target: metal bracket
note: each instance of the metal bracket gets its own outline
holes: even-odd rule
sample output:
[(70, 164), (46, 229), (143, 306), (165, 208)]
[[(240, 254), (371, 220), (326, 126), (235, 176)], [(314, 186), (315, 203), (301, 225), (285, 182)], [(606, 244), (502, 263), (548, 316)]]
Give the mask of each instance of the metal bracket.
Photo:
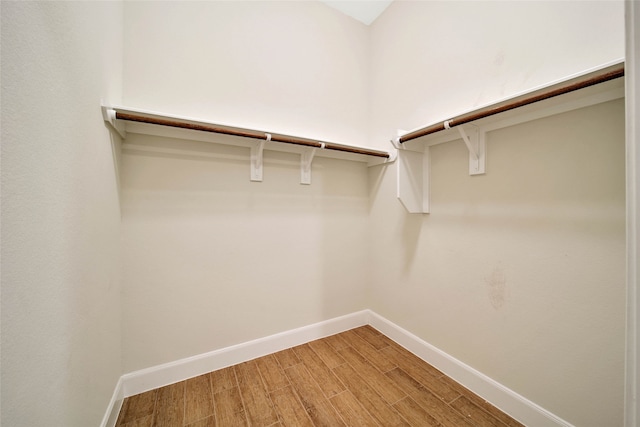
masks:
[(257, 144), (251, 147), (251, 156), (250, 154), (251, 162), (251, 176), (250, 180), (254, 182), (263, 182), (263, 153), (266, 142), (271, 140), (271, 135), (266, 133), (266, 140), (258, 142)]
[(486, 155), (485, 132), (480, 130), (476, 125), (468, 125), (469, 129), (469, 132), (465, 131), (463, 126), (456, 126), (469, 151), (469, 174), (474, 175), (485, 174), (486, 159)]
[(301, 153), (301, 184), (310, 185), (311, 183), (311, 165), (317, 149), (316, 148), (308, 149)]

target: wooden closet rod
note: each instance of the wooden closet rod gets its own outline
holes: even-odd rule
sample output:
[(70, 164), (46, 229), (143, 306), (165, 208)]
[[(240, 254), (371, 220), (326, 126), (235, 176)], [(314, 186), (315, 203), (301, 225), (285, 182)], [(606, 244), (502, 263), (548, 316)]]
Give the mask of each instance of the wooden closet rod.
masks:
[(214, 133), (243, 137), (311, 147), (365, 155), (383, 158), (391, 158), (388, 152), (363, 148), (318, 141), (296, 137), (251, 130), (223, 127), (214, 125), (191, 123), (187, 122), (150, 117), (142, 115), (128, 113), (116, 112), (116, 119), (121, 120), (151, 124), (186, 129)]
[(431, 125), (411, 132), (398, 138), (398, 142), (403, 143), (453, 127), (461, 125), (500, 113), (578, 90), (624, 76), (624, 63), (614, 68), (595, 75), (592, 75), (584, 80), (568, 82), (559, 86), (555, 86), (541, 93), (537, 93), (511, 102), (507, 101), (489, 106), (475, 111), (457, 116), (449, 120)]

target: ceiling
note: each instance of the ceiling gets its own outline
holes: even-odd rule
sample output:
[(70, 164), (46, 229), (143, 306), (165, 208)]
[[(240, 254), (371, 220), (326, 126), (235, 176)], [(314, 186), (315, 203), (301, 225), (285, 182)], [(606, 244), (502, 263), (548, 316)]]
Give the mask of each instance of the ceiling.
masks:
[(323, 3), (348, 15), (367, 25), (369, 25), (391, 4), (393, 0), (322, 0)]

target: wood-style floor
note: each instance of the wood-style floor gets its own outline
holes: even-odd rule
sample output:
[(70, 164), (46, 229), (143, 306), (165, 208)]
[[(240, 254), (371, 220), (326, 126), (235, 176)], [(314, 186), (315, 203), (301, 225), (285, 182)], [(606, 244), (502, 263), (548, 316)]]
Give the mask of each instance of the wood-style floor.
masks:
[(371, 327), (365, 326), (325, 338), (125, 399), (117, 423), (118, 427), (174, 426), (200, 427), (227, 426), (420, 426), (523, 426)]

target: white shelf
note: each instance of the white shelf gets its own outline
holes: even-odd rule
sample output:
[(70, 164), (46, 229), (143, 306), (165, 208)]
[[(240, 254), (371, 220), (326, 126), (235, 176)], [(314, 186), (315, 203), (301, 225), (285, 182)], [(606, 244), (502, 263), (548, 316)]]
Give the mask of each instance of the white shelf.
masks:
[(251, 181), (262, 182), (263, 170), (263, 150), (269, 150), (300, 154), (301, 184), (311, 184), (311, 165), (316, 156), (363, 162), (370, 166), (393, 162), (396, 156), (396, 151), (389, 152), (360, 146), (320, 141), (313, 139), (268, 132), (167, 114), (117, 106), (102, 106), (103, 119), (125, 140), (128, 134), (140, 134), (245, 147), (249, 148), (250, 174)]
[[(430, 158), (429, 147), (439, 144), (462, 139), (469, 149), (469, 175), (481, 175), (485, 173), (486, 152), (485, 147), (485, 133), (498, 129), (606, 102), (624, 97), (624, 78), (615, 78), (610, 80), (486, 117), (462, 125), (449, 128), (444, 123), (448, 124), (449, 120), (443, 120), (419, 129), (440, 127), (445, 129), (401, 143), (401, 138), (414, 132), (399, 131), (398, 137), (394, 142), (398, 152), (397, 197), (409, 213), (430, 213)], [(571, 85), (591, 76), (608, 72), (613, 69), (620, 69), (622, 62), (616, 62), (551, 84), (497, 103), (479, 108), (456, 116), (461, 117), (492, 108), (496, 105), (516, 101), (564, 85)]]

